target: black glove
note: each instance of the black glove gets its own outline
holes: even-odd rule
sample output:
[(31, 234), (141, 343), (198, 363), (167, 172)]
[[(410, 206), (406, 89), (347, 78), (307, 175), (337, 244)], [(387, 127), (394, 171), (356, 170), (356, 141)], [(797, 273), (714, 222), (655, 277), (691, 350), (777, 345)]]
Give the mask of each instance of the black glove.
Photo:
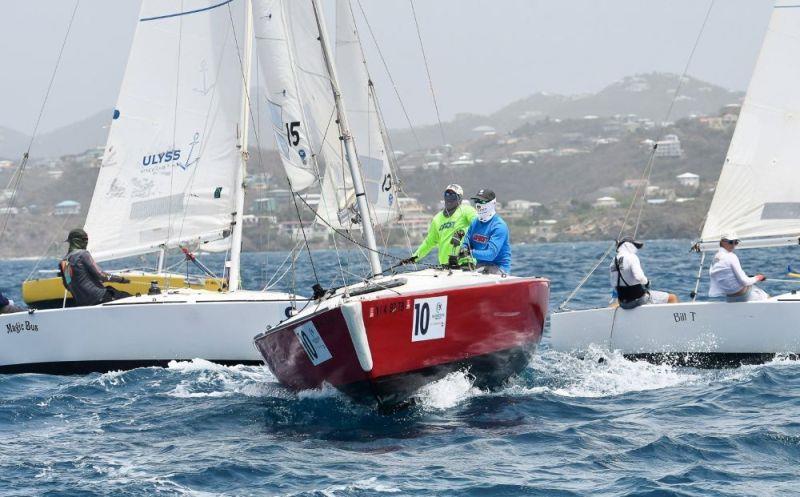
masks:
[(457, 247), (461, 244), (462, 239), (465, 233), (463, 230), (458, 230), (453, 233), (450, 242), (452, 246)]
[(402, 265), (415, 263), (417, 260), (417, 256), (413, 255), (412, 256), (401, 260), (400, 263)]
[(459, 250), (459, 258), (469, 257), (470, 256), (470, 252), (468, 248), (464, 246), (462, 246)]
[(126, 284), (132, 282), (128, 279), (118, 275), (112, 275), (109, 277), (109, 281), (112, 282), (124, 284)]

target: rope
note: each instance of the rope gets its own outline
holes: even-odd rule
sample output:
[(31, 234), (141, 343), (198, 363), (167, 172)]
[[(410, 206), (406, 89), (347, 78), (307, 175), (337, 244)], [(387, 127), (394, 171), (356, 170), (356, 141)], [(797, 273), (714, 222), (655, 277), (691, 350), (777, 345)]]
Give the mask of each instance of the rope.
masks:
[(292, 265), (293, 264), (300, 252), (296, 250), (301, 246), (299, 240), (292, 248), (284, 259), (274, 272), (273, 275), (267, 282), (261, 291), (265, 291), (270, 289), (280, 281), (288, 272), (291, 268), (291, 264), (287, 266), (285, 271), (281, 275), (276, 278), (276, 276), (283, 268), (290, 259), (293, 259)]
[[(404, 258), (393, 255), (387, 252), (383, 252), (376, 249), (372, 249), (345, 233), (334, 227), (318, 214), (313, 209), (303, 198), (298, 195), (298, 197), (315, 215), (320, 221), (331, 229), (335, 233), (352, 243), (364, 249), (374, 252), (378, 255), (396, 260), (401, 260)], [(440, 266), (424, 263), (418, 263), (416, 264), (424, 266), (426, 267), (437, 268)]]
[(438, 105), (432, 81), (429, 65), (424, 46), (413, 0), (409, 0), (414, 21), (418, 37), (426, 71), (429, 85), (436, 114), (438, 124), (442, 139), (443, 145), (448, 143), (446, 139)]
[(56, 77), (71, 30), (80, 2), (80, 0), (76, 0), (68, 25), (64, 38), (60, 47), (55, 65), (49, 81), (45, 95), (40, 108), (28, 146), (18, 167), (10, 182), (13, 183), (12, 195), (9, 201), (7, 211), (4, 218), (2, 230), (0, 230), (0, 240), (2, 240), (15, 205), (17, 196), (17, 192), (32, 149), (45, 108)]
[[(641, 179), (647, 181), (641, 181), (635, 192), (627, 211), (616, 240), (621, 238), (637, 200), (641, 201), (634, 229), (634, 239), (638, 231), (645, 202), (646, 190), (640, 196), (639, 194), (642, 188), (649, 182), (652, 172), (658, 144), (656, 143), (653, 147), (648, 161), (645, 167)], [(663, 121), (667, 121), (671, 114), (680, 92), (685, 77), (706, 26), (712, 10), (715, 0), (711, 0), (704, 19), (682, 72), (679, 78), (678, 83)], [(615, 247), (617, 243), (613, 243), (592, 268), (588, 274), (582, 279), (571, 293), (560, 305), (558, 310), (564, 310), (569, 302), (578, 292), (586, 282)], [(413, 4), (413, 0), (409, 0)]]
[(563, 302), (559, 306), (559, 311), (565, 310), (567, 305), (571, 300), (579, 291), (592, 275), (608, 256), (611, 252), (616, 246), (616, 242), (611, 244), (601, 257), (591, 269), (583, 278), (575, 288)]
[(401, 97), (396, 83), (380, 48), (379, 44), (369, 21), (364, 10), (361, 0), (357, 0), (361, 12), (371, 38), (381, 61), (388, 78), (392, 85), (394, 92), (405, 118), (410, 130), (419, 149), (423, 148), (422, 144), (411, 121), (406, 107)]

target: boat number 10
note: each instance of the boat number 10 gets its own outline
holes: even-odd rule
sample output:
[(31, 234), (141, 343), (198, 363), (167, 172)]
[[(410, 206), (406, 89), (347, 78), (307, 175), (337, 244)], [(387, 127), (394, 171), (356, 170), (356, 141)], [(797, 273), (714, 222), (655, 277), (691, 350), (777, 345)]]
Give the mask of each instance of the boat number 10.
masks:
[(696, 312), (692, 311), (688, 312), (677, 312), (673, 313), (674, 322), (677, 323), (691, 321), (695, 321)]
[(446, 320), (447, 310), (447, 296), (437, 297), (414, 300), (412, 330), (412, 342), (440, 339), (445, 337)]
[(294, 328), (294, 332), (302, 347), (312, 364), (316, 366), (332, 358), (332, 355), (312, 322), (309, 321), (298, 327)]

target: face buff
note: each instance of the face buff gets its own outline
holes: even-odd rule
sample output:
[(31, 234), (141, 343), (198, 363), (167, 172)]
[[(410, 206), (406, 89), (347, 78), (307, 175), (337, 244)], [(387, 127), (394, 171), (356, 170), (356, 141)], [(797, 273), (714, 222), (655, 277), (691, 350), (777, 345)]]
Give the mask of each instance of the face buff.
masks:
[(494, 199), (489, 202), (476, 205), (476, 209), (478, 214), (478, 217), (481, 222), (487, 222), (492, 219), (496, 212), (496, 199)]

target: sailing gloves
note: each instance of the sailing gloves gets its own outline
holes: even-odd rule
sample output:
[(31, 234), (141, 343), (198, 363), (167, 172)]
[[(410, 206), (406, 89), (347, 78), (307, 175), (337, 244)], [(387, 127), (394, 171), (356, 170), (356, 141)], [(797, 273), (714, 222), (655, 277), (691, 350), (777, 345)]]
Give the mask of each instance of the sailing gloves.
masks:
[(402, 265), (415, 263), (417, 260), (417, 256), (413, 255), (412, 256), (401, 260), (400, 263)]
[(465, 234), (466, 233), (462, 230), (456, 230), (453, 234), (451, 238), (450, 242), (452, 246), (457, 247), (461, 245), (461, 242)]

